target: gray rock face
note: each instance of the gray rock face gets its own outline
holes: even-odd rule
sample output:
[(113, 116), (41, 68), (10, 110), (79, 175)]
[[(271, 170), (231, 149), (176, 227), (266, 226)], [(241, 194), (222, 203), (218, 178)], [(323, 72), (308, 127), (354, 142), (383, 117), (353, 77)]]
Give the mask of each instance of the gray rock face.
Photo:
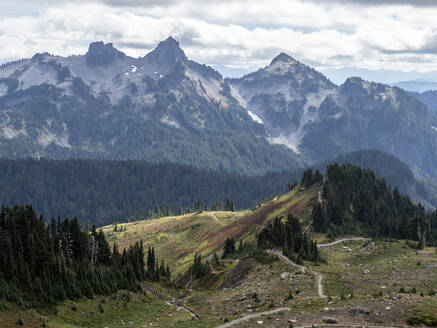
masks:
[(317, 110), (324, 99), (336, 86), (325, 77), (313, 69), (299, 62), (286, 54), (282, 53), (273, 59), (270, 65), (266, 67), (239, 79), (232, 79), (228, 80), (235, 98), (252, 113), (259, 117), (269, 132), (271, 142), (283, 144), (296, 152), (300, 151), (299, 145), (304, 134), (304, 128), (307, 123), (318, 118)]
[(321, 74), (284, 54), (280, 54), (269, 66), (241, 78), (228, 80), (235, 98), (252, 113), (259, 117), (269, 134), (269, 142), (283, 144), (297, 153), (307, 156), (314, 161), (327, 160), (342, 154), (362, 149), (377, 149), (396, 156), (408, 165), (417, 176), (437, 176), (437, 168), (432, 163), (437, 162), (437, 114), (403, 90), (396, 87), (365, 81), (357, 77), (348, 78), (343, 85), (336, 86)]
[(410, 166), (415, 174), (424, 177), (437, 177), (437, 114), (399, 88), (368, 82), (356, 77), (346, 80), (343, 85), (337, 86), (320, 73), (281, 52), (268, 66), (238, 79), (225, 79), (212, 68), (189, 60), (177, 41), (170, 37), (145, 56), (138, 58), (129, 57), (109, 43), (97, 42), (91, 44), (87, 53), (82, 56), (61, 57), (43, 53), (28, 59), (0, 66), (0, 156), (10, 157), (41, 156), (57, 158), (71, 157), (130, 158), (185, 163), (218, 170), (232, 170), (250, 174), (295, 168), (305, 163), (331, 159), (339, 155), (359, 149), (378, 149), (394, 155)]
[(338, 320), (336, 318), (332, 317), (325, 317), (324, 319), (323, 317), (323, 322), (329, 324), (334, 324), (338, 322)]
[(89, 66), (107, 66), (118, 59), (125, 59), (126, 55), (114, 48), (112, 43), (105, 44), (102, 42), (94, 42), (90, 44), (88, 52), (85, 56), (86, 62)]
[(299, 165), (295, 154), (291, 151), (268, 143), (265, 129), (254, 121), (229, 93), (228, 87), (220, 74), (212, 68), (187, 59), (178, 42), (170, 37), (144, 57), (134, 58), (127, 56), (112, 45), (101, 42), (92, 42), (86, 55), (66, 57), (54, 56), (47, 53), (37, 54), (31, 59), (0, 66), (0, 156), (11, 157), (41, 156), (54, 158), (77, 157), (132, 159), (145, 159), (151, 161), (168, 161), (188, 164), (216, 170), (236, 171), (241, 173), (256, 174), (277, 170), (285, 170)]

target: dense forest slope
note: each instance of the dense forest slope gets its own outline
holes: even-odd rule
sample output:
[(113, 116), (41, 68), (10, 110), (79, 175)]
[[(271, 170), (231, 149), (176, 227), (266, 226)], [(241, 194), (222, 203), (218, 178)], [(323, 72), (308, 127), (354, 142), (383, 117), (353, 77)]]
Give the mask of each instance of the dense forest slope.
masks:
[[(28, 159), (20, 160), (10, 160), (2, 159), (0, 163), (0, 200), (8, 205), (31, 203), (38, 213), (42, 213), (47, 221), (52, 216), (70, 217), (77, 216), (81, 223), (102, 225), (128, 219), (139, 219), (174, 214), (185, 213), (187, 209), (195, 210), (206, 207), (218, 209), (226, 209), (226, 198), (233, 200), (235, 209), (250, 208), (273, 194), (281, 193), (299, 180), (303, 170), (294, 170), (251, 177), (230, 173), (222, 173), (194, 168), (184, 165), (166, 163), (154, 164), (141, 161), (69, 160)], [(420, 183), (416, 181), (408, 167), (393, 156), (379, 151), (360, 151), (335, 159), (340, 163), (349, 163), (374, 170), (377, 176), (382, 177), (393, 187), (397, 187), (401, 193), (409, 195), (411, 199), (435, 207), (437, 197)], [(313, 168), (323, 172), (326, 162)]]
[[(415, 202), (421, 202), (429, 207), (437, 207), (437, 195), (432, 188), (433, 184), (432, 180), (422, 181), (418, 181), (414, 176), (410, 168), (403, 162), (396, 157), (392, 155), (379, 150), (361, 150), (354, 152), (345, 154), (332, 160), (340, 164), (344, 164), (348, 163), (363, 168), (372, 170), (378, 177), (384, 178), (389, 185), (393, 187), (397, 187), (401, 193), (409, 196)], [(314, 168), (319, 170), (324, 173), (328, 162), (323, 162)]]
[[(146, 272), (143, 245), (139, 242), (126, 249), (120, 255), (116, 244), (111, 251), (102, 231), (97, 232), (94, 228), (89, 231), (82, 229), (77, 219), (53, 220), (48, 226), (42, 219), (37, 217), (31, 206), (15, 206), (12, 208), (2, 207), (0, 214), (0, 299), (15, 303), (23, 307), (48, 306), (67, 299), (77, 299), (85, 296), (91, 298), (96, 294), (103, 295), (109, 295), (120, 289), (141, 290), (140, 281), (147, 279), (158, 279), (159, 275), (155, 275), (155, 257)], [(163, 269), (162, 276), (169, 278), (169, 274)]]
[(101, 225), (124, 219), (143, 219), (150, 216), (176, 214), (181, 210), (185, 212), (189, 207), (194, 211), (196, 206), (221, 206), (217, 202), (225, 205), (227, 197), (234, 202), (234, 208), (249, 208), (272, 194), (285, 191), (285, 184), (298, 178), (298, 173), (289, 172), (250, 177), (229, 173), (220, 173), (182, 165), (166, 163), (154, 164), (142, 161), (46, 160), (24, 159), (26, 160), (0, 160), (0, 198), (3, 203), (10, 205), (18, 203), (32, 203), (36, 211), (44, 214), (47, 220), (52, 216), (70, 217), (77, 216), (81, 222)]
[(314, 230), (320, 232), (329, 232), (334, 236), (340, 234), (356, 234), (377, 237), (389, 237), (399, 239), (409, 239), (418, 241), (422, 248), (426, 242), (434, 243), (436, 230), (434, 224), (430, 222), (437, 219), (436, 214), (430, 215), (421, 204), (414, 204), (409, 197), (401, 194), (397, 188), (392, 189), (383, 178), (378, 178), (372, 171), (348, 164), (339, 165), (334, 163), (327, 166), (324, 178), (319, 174), (313, 174), (311, 169), (304, 172), (302, 186), (315, 186), (318, 190), (318, 203), (313, 207), (312, 218)]

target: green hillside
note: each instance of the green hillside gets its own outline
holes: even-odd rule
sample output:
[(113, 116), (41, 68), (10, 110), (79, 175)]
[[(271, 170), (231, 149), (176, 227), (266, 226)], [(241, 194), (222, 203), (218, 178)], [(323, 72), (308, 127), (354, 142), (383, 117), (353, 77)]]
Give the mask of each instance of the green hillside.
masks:
[[(300, 184), (285, 194), (274, 196), (249, 209), (242, 211), (199, 211), (186, 214), (105, 226), (100, 233), (75, 230), (77, 220), (46, 228), (42, 220), (30, 215), (31, 224), (26, 224), (26, 211), (4, 209), (0, 228), (2, 261), (23, 261), (30, 271), (35, 269), (29, 256), (32, 248), (22, 248), (15, 238), (17, 226), (26, 246), (38, 238), (37, 230), (44, 236), (47, 245), (37, 251), (49, 250), (56, 245), (51, 239), (61, 237), (61, 253), (48, 253), (47, 262), (54, 255), (54, 263), (62, 262), (67, 255), (72, 257), (65, 262), (66, 268), (52, 276), (49, 270), (29, 276), (37, 283), (40, 278), (48, 275), (60, 286), (74, 287), (80, 294), (66, 294), (63, 299), (55, 299), (49, 304), (22, 303), (19, 298), (10, 298), (10, 294), (32, 296), (37, 292), (25, 284), (26, 276), (21, 280), (7, 280), (7, 265), (0, 266), (0, 318), (7, 328), (22, 324), (26, 327), (110, 328), (158, 326), (165, 327), (258, 327), (262, 325), (282, 327), (295, 323), (304, 326), (327, 326), (327, 320), (341, 325), (402, 326), (408, 324), (434, 326), (437, 319), (437, 281), (435, 275), (437, 253), (434, 242), (437, 213), (428, 212), (391, 188), (371, 171), (335, 163), (328, 166), (325, 176), (311, 170), (306, 170)], [(111, 251), (106, 261), (98, 246), (96, 263), (90, 260), (93, 248), (89, 246), (94, 233), (109, 244)], [(143, 255), (144, 271), (138, 271), (139, 255), (142, 248), (150, 250)], [(105, 280), (115, 287), (109, 292), (99, 288)], [(56, 295), (58, 289), (44, 288), (44, 295)], [(328, 234), (317, 226), (321, 221), (325, 224)], [(140, 274), (135, 279), (128, 278), (132, 271)], [(72, 254), (68, 248), (70, 234), (72, 238)], [(14, 245), (11, 258), (8, 239)], [(15, 276), (20, 277), (20, 266), (11, 266), (18, 270)], [(165, 270), (167, 264), (171, 273), (170, 280)], [(33, 232), (28, 237), (25, 233), (26, 228)], [(135, 284), (123, 286), (125, 280)], [(84, 273), (87, 280), (79, 279)]]

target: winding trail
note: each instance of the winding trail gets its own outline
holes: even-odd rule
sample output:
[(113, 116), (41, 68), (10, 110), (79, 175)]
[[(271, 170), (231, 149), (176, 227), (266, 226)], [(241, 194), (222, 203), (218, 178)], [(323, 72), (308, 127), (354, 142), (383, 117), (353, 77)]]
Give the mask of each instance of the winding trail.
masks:
[[(327, 295), (324, 293), (322, 281), (323, 281), (323, 276), (320, 272), (312, 271), (308, 268), (302, 265), (297, 264), (292, 261), (281, 252), (283, 251), (275, 250), (267, 250), (268, 253), (273, 254), (277, 256), (284, 262), (288, 264), (293, 266), (298, 267), (301, 272), (306, 272), (307, 270), (314, 275), (317, 287), (317, 293), (320, 298), (327, 298)], [(347, 238), (340, 239), (330, 243), (316, 245), (319, 247), (327, 247), (342, 243), (348, 241), (363, 241), (370, 240), (369, 238), (357, 237), (353, 237)]]
[(214, 220), (218, 222), (218, 220), (216, 216), (215, 217), (214, 213), (210, 212), (207, 212), (207, 216), (208, 215), (214, 219), (216, 219)]
[(272, 254), (277, 256), (284, 262), (289, 265), (297, 267), (300, 271), (304, 273), (307, 269), (305, 266), (296, 264), (296, 263), (292, 261), (281, 252), (283, 251), (275, 250), (267, 250), (267, 253)]
[(168, 305), (173, 306), (175, 306), (177, 311), (182, 310), (188, 313), (189, 313), (192, 318), (197, 320), (198, 316), (192, 311), (185, 307), (181, 305), (178, 305), (176, 301), (174, 299), (170, 300), (159, 292), (150, 286), (146, 284), (145, 289), (159, 299), (163, 301)]
[(173, 302), (167, 301), (165, 301), (165, 303), (171, 306), (175, 306), (177, 311), (182, 310), (190, 314), (192, 318), (197, 319), (198, 319), (198, 317), (195, 313), (188, 309)]
[[(288, 265), (296, 267), (303, 273), (307, 271), (311, 272), (314, 276), (316, 281), (317, 287), (317, 293), (320, 298), (327, 298), (323, 291), (323, 286), (322, 284), (323, 276), (321, 273), (310, 270), (307, 266), (299, 265), (292, 261), (281, 252), (283, 251), (275, 250), (267, 250), (267, 253), (278, 256), (277, 257)], [(285, 307), (281, 307), (276, 309), (268, 311), (250, 314), (226, 323), (216, 327), (217, 328), (226, 328), (250, 319), (262, 316), (276, 313), (288, 310), (290, 309)], [(371, 240), (368, 238), (357, 237), (348, 238), (340, 239), (330, 243), (322, 244), (316, 246), (320, 247), (327, 247), (338, 244), (347, 241)], [(353, 328), (362, 327), (362, 324), (340, 324), (338, 325), (328, 325), (331, 327), (348, 327)], [(392, 328), (401, 327), (399, 326), (365, 326), (368, 327), (375, 328), (377, 327)], [(307, 328), (314, 327), (314, 325), (310, 326), (301, 326), (298, 328)], [(326, 325), (320, 325), (317, 327), (326, 327)]]
[(316, 279), (317, 289), (318, 296), (321, 298), (327, 298), (327, 295), (324, 294), (323, 289), (322, 281), (323, 279), (323, 275), (320, 273), (312, 271)]
[(230, 327), (234, 325), (250, 319), (262, 316), (290, 310), (286, 307), (282, 307), (273, 310), (246, 315), (242, 317), (228, 322), (216, 327), (217, 328), (223, 328)]
[(322, 244), (318, 244), (317, 247), (327, 247), (331, 246), (347, 241), (364, 241), (371, 240), (370, 238), (356, 237), (351, 237), (353, 238), (348, 238), (340, 239), (330, 243)]
[(328, 297), (324, 294), (323, 289), (322, 281), (323, 279), (323, 275), (317, 272), (309, 270), (308, 268), (302, 265), (299, 265), (292, 261), (281, 252), (283, 251), (275, 250), (267, 250), (268, 253), (278, 256), (282, 261), (289, 265), (297, 267), (303, 273), (307, 271), (307, 270), (312, 273), (315, 277), (317, 288), (317, 293), (320, 298), (325, 298)]

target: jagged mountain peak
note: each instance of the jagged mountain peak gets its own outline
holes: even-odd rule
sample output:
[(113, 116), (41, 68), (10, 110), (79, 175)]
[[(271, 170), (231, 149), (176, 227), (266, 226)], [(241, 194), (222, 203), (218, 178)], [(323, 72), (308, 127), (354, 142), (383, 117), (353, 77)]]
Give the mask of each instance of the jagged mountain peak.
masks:
[(272, 60), (270, 65), (273, 65), (277, 63), (284, 63), (293, 64), (297, 64), (300, 62), (298, 61), (289, 55), (283, 52), (282, 52)]
[(351, 77), (345, 80), (345, 82), (339, 88), (344, 92), (358, 91), (360, 90), (365, 91), (368, 93), (375, 91), (379, 94), (384, 93), (388, 93), (393, 94), (398, 93), (401, 89), (394, 87), (381, 83), (373, 82), (365, 80), (360, 77)]
[(122, 59), (127, 56), (122, 52), (115, 48), (112, 43), (107, 43), (105, 44), (102, 40), (97, 42), (92, 42), (89, 47), (88, 51), (85, 55), (87, 64), (91, 66), (107, 66), (113, 62), (118, 59)]
[(360, 77), (354, 76), (355, 77), (351, 77), (347, 78), (341, 86), (341, 89), (360, 88), (360, 89), (364, 87), (368, 88), (370, 85), (372, 83), (364, 80)]
[(158, 44), (158, 47), (172, 47), (176, 49), (179, 49), (179, 41), (178, 41), (171, 36), (169, 36), (166, 40), (162, 41)]
[(44, 53), (37, 53), (30, 59), (33, 61), (40, 61), (47, 57), (48, 57), (52, 56), (47, 52), (42, 52)]
[(155, 62), (161, 65), (171, 65), (181, 61), (184, 62), (188, 60), (183, 50), (179, 47), (179, 42), (170, 36), (165, 40), (160, 42), (156, 48), (148, 54), (146, 56), (147, 59)]
[(355, 76), (354, 76), (347, 78), (345, 81), (345, 83), (354, 83), (354, 84), (358, 83), (362, 83), (364, 81), (361, 77)]
[(300, 84), (304, 81), (309, 81), (310, 84), (319, 83), (324, 86), (322, 87), (331, 88), (336, 87), (333, 83), (321, 73), (299, 61), (287, 54), (282, 52), (273, 59), (269, 65), (263, 68), (254, 74), (260, 73), (266, 76), (276, 76), (287, 77), (287, 79), (296, 81)]

